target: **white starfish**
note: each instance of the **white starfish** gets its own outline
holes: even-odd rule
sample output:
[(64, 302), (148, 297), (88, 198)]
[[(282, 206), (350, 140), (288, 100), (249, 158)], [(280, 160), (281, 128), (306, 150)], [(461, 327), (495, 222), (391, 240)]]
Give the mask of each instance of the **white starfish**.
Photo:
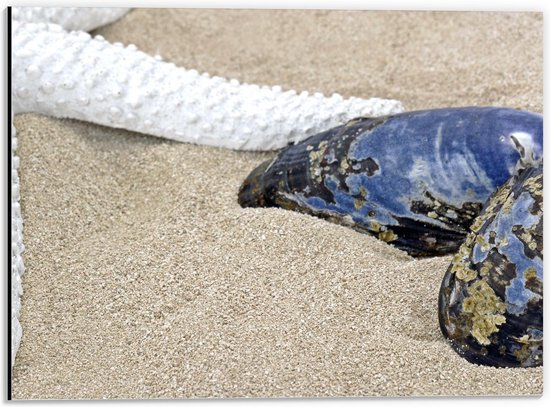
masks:
[[(12, 83), (13, 87), (12, 100), (14, 113), (35, 112), (62, 118), (72, 118), (186, 142), (246, 150), (262, 150), (277, 149), (358, 116), (379, 116), (404, 111), (401, 103), (395, 100), (350, 98), (346, 99), (336, 94), (326, 98), (321, 94), (298, 93), (293, 90), (283, 91), (280, 86), (268, 87), (241, 83), (182, 68), (140, 51), (135, 45), (111, 44), (100, 36), (92, 37), (85, 32), (120, 18), (129, 9), (87, 8), (57, 8), (23, 7), (12, 9), (12, 40), (13, 52)], [(18, 159), (15, 155), (16, 133), (12, 127), (12, 364), (19, 345), (22, 332), (18, 319), (22, 292), (20, 278), (24, 271), (21, 255), (24, 249), (22, 237), (22, 222), (19, 203)]]
[[(403, 110), (398, 101), (379, 99), (342, 98), (338, 94), (328, 98), (319, 93), (310, 96), (307, 92), (283, 91), (279, 85), (271, 87), (245, 84), (184, 69), (140, 51), (133, 45), (111, 44), (99, 36), (93, 38), (84, 31), (66, 31), (62, 25), (71, 29), (80, 26), (89, 29), (120, 17), (126, 9), (60, 9), (27, 8), (14, 10), (13, 37), (13, 82), (14, 86), (13, 105), (16, 112), (37, 112), (57, 117), (73, 118), (187, 142), (247, 150), (277, 149), (357, 116), (390, 114)], [(46, 21), (53, 21), (61, 24), (52, 24)]]

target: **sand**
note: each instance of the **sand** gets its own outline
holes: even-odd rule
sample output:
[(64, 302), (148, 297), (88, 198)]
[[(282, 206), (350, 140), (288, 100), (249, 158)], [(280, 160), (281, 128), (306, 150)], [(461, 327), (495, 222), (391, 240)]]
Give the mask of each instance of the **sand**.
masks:
[[(450, 257), (416, 260), (373, 238), (319, 219), (280, 209), (241, 209), (236, 201), (236, 190), (249, 171), (275, 153), (247, 153), (183, 144), (75, 121), (26, 114), (17, 116), (25, 247), (24, 297), (21, 318), (24, 335), (13, 372), (13, 397), (19, 399), (372, 396), (485, 395), (531, 395), (543, 393), (543, 369), (498, 369), (473, 365), (458, 356), (443, 339), (437, 322), (437, 293)], [(471, 105), (500, 105), (543, 111), (542, 14), (516, 13), (153, 10), (137, 9), (113, 25), (97, 31), (111, 41), (133, 43), (150, 54), (158, 53), (176, 64), (248, 82), (352, 96), (397, 98), (409, 109)]]

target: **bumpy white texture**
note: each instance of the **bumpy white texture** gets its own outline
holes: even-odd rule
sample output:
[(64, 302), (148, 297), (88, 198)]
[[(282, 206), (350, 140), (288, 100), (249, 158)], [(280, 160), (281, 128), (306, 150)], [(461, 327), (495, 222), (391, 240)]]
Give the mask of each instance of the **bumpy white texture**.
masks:
[(21, 297), (23, 293), (21, 282), (21, 278), (25, 270), (22, 258), (22, 254), (24, 250), (23, 239), (23, 223), (21, 215), (21, 210), (19, 202), (20, 198), (20, 187), (18, 174), (19, 160), (15, 153), (17, 145), (16, 129), (12, 124), (12, 146), (10, 151), (12, 164), (11, 169), (11, 186), (12, 190), (11, 201), (11, 231), (12, 235), (11, 258), (12, 263), (11, 288), (11, 321), (12, 325), (11, 346), (11, 360), (13, 366), (22, 335), (22, 329), (19, 320), (21, 305)]
[(118, 19), (131, 10), (127, 8), (98, 8), (76, 7), (56, 8), (58, 7), (16, 7), (12, 9), (12, 18), (14, 21), (27, 22), (47, 22), (60, 25), (67, 30), (76, 30), (89, 31), (112, 22)]
[(27, 111), (37, 112), (57, 117), (72, 118), (186, 142), (244, 150), (262, 150), (277, 149), (361, 115), (378, 116), (403, 111), (400, 103), (392, 100), (351, 98), (345, 99), (336, 94), (328, 98), (319, 93), (310, 96), (307, 92), (283, 91), (280, 86), (271, 87), (245, 84), (184, 69), (150, 56), (138, 50), (134, 45), (110, 44), (98, 35), (94, 38), (84, 32), (68, 32), (56, 24), (14, 22), (14, 106), (16, 112)]
[[(12, 9), (13, 84), (12, 105), (14, 112), (35, 112), (63, 118), (73, 118), (186, 142), (246, 150), (267, 150), (280, 148), (358, 116), (379, 116), (404, 111), (401, 103), (396, 100), (351, 98), (347, 100), (336, 94), (328, 98), (319, 93), (310, 96), (307, 92), (283, 91), (279, 85), (271, 87), (245, 84), (180, 68), (139, 51), (135, 45), (110, 44), (100, 36), (92, 38), (86, 31), (111, 22), (126, 13), (128, 9), (19, 7)], [(21, 306), (23, 265), (23, 223), (19, 202), (18, 158), (16, 154), (16, 128), (12, 129), (12, 364), (23, 334), (18, 318)], [(70, 32), (65, 30), (83, 30)]]

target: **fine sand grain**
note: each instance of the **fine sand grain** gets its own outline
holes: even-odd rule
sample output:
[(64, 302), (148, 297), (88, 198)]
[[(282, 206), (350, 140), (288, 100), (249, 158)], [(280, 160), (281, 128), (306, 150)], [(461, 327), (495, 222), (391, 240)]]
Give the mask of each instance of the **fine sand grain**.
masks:
[[(441, 337), (437, 319), (437, 293), (450, 257), (416, 260), (373, 238), (309, 216), (278, 209), (241, 209), (235, 200), (238, 186), (251, 169), (275, 153), (248, 153), (184, 144), (83, 123), (26, 114), (15, 117), (18, 131), (26, 269), (21, 319), (24, 335), (14, 369), (13, 396), (18, 399), (73, 398), (281, 397), (409, 395), (533, 395), (542, 393), (543, 369), (498, 369), (472, 365), (457, 355)], [(112, 25), (97, 31), (109, 40), (135, 44), (141, 49), (184, 66), (247, 82), (366, 97), (374, 96), (401, 99), (408, 109), (470, 105), (504, 105), (542, 112), (543, 44), (542, 13), (471, 13), (197, 10), (138, 10)]]

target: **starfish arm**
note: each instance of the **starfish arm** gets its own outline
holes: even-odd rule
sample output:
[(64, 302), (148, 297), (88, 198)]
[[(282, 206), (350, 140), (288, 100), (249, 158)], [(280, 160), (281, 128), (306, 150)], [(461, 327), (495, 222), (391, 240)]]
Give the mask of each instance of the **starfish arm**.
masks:
[[(18, 173), (19, 163), (19, 158), (14, 154), (17, 147), (17, 136), (15, 127), (12, 124), (11, 133), (11, 193), (11, 233), (12, 237), (11, 254), (12, 266), (11, 273), (11, 320), (12, 326), (11, 345), (11, 361), (13, 366), (16, 354), (20, 344), (22, 335), (22, 330), (19, 318), (21, 307), (21, 297), (23, 293), (21, 278), (25, 270), (22, 257), (24, 249), (23, 240), (23, 221), (21, 216), (20, 197), (20, 190)], [(12, 115), (12, 122), (13, 124), (13, 113)]]
[(115, 21), (127, 13), (131, 9), (125, 8), (104, 8), (82, 7), (64, 7), (60, 8), (54, 7), (14, 7), (12, 11), (12, 19), (18, 21), (39, 23), (39, 22), (59, 24), (66, 30), (77, 30), (90, 31), (101, 26), (111, 23)]
[(23, 23), (15, 21), (13, 33), (14, 55), (13, 78), (14, 88), (13, 103), (16, 112), (31, 111), (64, 118), (73, 118), (181, 141), (244, 150), (264, 150), (277, 149), (358, 116), (376, 116), (396, 113), (403, 110), (400, 102), (392, 100), (351, 98), (345, 99), (338, 95), (326, 97), (318, 93), (310, 96), (307, 92), (284, 91), (278, 86), (271, 87), (245, 84), (184, 69), (150, 56), (140, 51), (133, 45), (111, 44), (99, 36), (93, 38), (85, 32), (67, 32), (60, 25), (44, 23)]

